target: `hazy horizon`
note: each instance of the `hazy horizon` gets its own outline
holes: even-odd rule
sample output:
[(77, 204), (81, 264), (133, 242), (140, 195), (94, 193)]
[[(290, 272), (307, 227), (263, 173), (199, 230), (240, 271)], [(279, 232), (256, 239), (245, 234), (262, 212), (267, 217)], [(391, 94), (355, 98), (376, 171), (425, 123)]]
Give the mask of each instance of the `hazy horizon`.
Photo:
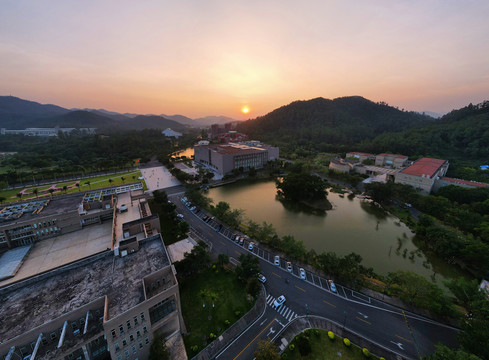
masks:
[[(96, 1), (70, 2), (55, 0), (48, 2), (6, 0), (0, 6), (0, 93), (42, 103), (49, 103), (68, 108), (94, 108), (124, 113), (182, 115), (193, 118), (222, 115), (241, 120), (263, 115), (293, 101), (319, 97), (330, 98), (357, 95), (411, 111), (443, 113), (470, 104), (489, 100), (489, 46), (486, 37), (489, 32), (489, 24), (485, 14), (489, 13), (489, 2), (480, 0), (466, 1), (403, 1), (394, 3), (384, 0), (366, 2), (344, 1), (274, 1), (264, 2), (252, 1), (160, 2)], [(244, 106), (250, 108), (247, 114), (240, 112)]]

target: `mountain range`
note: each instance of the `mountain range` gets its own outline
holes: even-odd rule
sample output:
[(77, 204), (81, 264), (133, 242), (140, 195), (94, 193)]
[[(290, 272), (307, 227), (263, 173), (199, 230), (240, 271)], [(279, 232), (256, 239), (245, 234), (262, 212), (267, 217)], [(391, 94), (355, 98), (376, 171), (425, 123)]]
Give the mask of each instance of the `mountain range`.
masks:
[(132, 129), (156, 128), (164, 129), (169, 127), (180, 132), (188, 127), (201, 128), (216, 123), (221, 124), (238, 120), (223, 116), (210, 116), (202, 118), (192, 119), (182, 115), (144, 115), (127, 113), (123, 114), (102, 109), (68, 109), (49, 104), (42, 104), (10, 96), (0, 96), (0, 127), (8, 129), (23, 129), (29, 127), (72, 127), (79, 128), (92, 127), (101, 130), (110, 130), (119, 129), (123, 130)]

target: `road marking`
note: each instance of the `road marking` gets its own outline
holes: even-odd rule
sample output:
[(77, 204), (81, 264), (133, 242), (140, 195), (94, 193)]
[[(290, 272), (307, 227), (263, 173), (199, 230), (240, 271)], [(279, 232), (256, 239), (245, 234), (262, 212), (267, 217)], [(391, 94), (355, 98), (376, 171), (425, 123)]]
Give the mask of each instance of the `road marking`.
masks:
[(274, 272), (271, 273), (280, 278), (282, 277)]
[(260, 323), (260, 327), (261, 326), (268, 320), (266, 319), (264, 320)]
[(305, 292), (307, 291), (298, 286), (295, 286), (296, 288), (304, 292)]
[(368, 324), (369, 325), (370, 325), (372, 324), (368, 321), (364, 319), (357, 317), (356, 316), (357, 319)]
[(323, 302), (335, 308), (337, 307), (335, 305), (330, 303), (325, 300), (323, 300)]
[(221, 241), (219, 242), (223, 245), (225, 245), (225, 243)]
[(408, 342), (412, 343), (412, 341), (400, 336), (396, 334), (395, 337), (396, 335), (396, 337)]
[(234, 251), (235, 253), (239, 255), (241, 255), (241, 253), (235, 250)]
[(257, 336), (244, 348), (241, 351), (233, 360), (237, 359), (256, 339), (265, 331), (268, 327), (269, 326), (275, 321), (275, 317)]

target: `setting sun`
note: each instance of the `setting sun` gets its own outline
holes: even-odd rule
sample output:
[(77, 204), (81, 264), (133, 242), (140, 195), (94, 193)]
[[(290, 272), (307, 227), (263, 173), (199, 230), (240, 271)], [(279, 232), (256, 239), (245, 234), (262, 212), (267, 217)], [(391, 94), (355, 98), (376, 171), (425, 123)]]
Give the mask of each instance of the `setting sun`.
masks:
[(245, 106), (241, 109), (242, 113), (246, 114), (249, 113), (250, 110), (249, 109), (247, 106)]

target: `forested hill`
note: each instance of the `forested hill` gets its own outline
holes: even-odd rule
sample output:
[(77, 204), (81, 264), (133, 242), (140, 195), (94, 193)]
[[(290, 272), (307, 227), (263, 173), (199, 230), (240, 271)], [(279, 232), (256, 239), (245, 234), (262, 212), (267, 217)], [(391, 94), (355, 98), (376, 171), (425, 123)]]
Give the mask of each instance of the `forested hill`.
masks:
[(430, 125), (395, 133), (383, 134), (374, 139), (369, 145), (362, 150), (380, 152), (387, 151), (404, 154), (410, 156), (436, 156), (449, 159), (481, 160), (486, 164), (489, 157), (489, 101), (476, 105), (471, 104), (466, 107), (452, 111)]
[(383, 103), (375, 103), (362, 97), (355, 96), (338, 98), (333, 100), (318, 98), (305, 101), (296, 101), (288, 105), (279, 108), (264, 116), (244, 122), (239, 125), (238, 130), (247, 133), (250, 137), (273, 142), (279, 145), (292, 144), (314, 144), (316, 148), (325, 151), (332, 145), (343, 145), (347, 146), (371, 139), (384, 132), (396, 132), (429, 124), (435, 120), (428, 116), (413, 112), (405, 112)]

